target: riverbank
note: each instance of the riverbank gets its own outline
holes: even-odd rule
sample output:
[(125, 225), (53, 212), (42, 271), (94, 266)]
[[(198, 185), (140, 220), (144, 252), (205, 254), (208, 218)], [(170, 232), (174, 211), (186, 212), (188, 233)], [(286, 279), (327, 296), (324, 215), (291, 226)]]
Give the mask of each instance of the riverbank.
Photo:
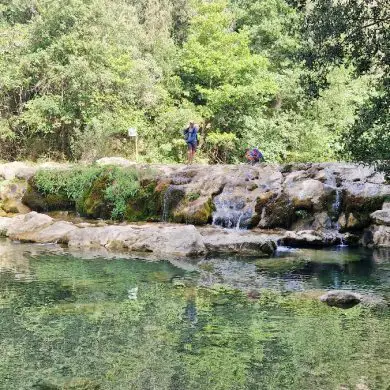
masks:
[(138, 165), (121, 158), (107, 158), (98, 161), (94, 166), (50, 164), (35, 165), (17, 162), (0, 165), (0, 205), (4, 216), (27, 213), (32, 210), (40, 212), (63, 211), (79, 214), (88, 219), (115, 219), (129, 223), (140, 222), (160, 222), (199, 226), (213, 225), (232, 230), (249, 230), (268, 235), (276, 231), (275, 238), (286, 245), (320, 247), (343, 244), (376, 247), (390, 247), (390, 187), (383, 174), (376, 172), (371, 167), (338, 163), (279, 165), (261, 164), (257, 166), (239, 165), (192, 166), (176, 165)]

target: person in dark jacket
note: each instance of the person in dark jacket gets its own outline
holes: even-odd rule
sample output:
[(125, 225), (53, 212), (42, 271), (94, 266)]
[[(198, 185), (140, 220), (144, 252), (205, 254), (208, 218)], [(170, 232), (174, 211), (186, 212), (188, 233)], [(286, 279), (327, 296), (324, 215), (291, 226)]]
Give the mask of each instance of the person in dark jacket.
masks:
[(198, 137), (199, 127), (194, 121), (190, 121), (188, 126), (184, 131), (184, 138), (187, 144), (187, 148), (188, 152), (187, 154), (188, 158), (188, 164), (192, 164), (195, 156), (198, 144)]

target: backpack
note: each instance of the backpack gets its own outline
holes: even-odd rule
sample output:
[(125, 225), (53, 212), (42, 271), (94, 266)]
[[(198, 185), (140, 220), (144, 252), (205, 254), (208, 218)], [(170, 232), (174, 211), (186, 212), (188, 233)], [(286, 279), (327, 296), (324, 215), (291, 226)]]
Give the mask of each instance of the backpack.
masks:
[(184, 140), (187, 142), (195, 142), (193, 141), (199, 142), (198, 133), (198, 128), (196, 127), (195, 126), (191, 132), (188, 127), (184, 132)]

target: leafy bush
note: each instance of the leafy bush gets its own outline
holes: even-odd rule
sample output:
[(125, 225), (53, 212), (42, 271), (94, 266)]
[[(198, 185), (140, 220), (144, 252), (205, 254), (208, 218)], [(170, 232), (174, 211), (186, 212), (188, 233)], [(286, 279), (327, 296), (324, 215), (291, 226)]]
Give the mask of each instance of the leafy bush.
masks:
[(140, 187), (136, 170), (127, 170), (116, 168), (109, 171), (109, 176), (111, 183), (105, 190), (105, 199), (113, 205), (112, 214), (112, 219), (122, 219), (126, 210), (126, 204), (129, 199), (134, 197), (137, 193)]
[(38, 191), (46, 195), (53, 194), (58, 194), (60, 193), (66, 195), (71, 200), (76, 202), (81, 199), (86, 189), (88, 189), (96, 179), (102, 172), (104, 168), (92, 166), (88, 167), (82, 168), (73, 168), (66, 170), (49, 169), (38, 171), (34, 179), (34, 181)]
[(206, 142), (206, 147), (208, 156), (211, 163), (227, 163), (232, 162), (232, 155), (236, 148), (238, 139), (235, 134), (231, 133), (219, 132), (212, 132), (208, 134)]
[(137, 194), (140, 184), (139, 176), (137, 170), (114, 167), (105, 167), (89, 166), (81, 168), (73, 168), (66, 170), (40, 170), (35, 177), (34, 183), (38, 191), (45, 195), (64, 195), (70, 200), (75, 202), (77, 210), (82, 209), (83, 203), (93, 185), (99, 180), (104, 181), (104, 187), (101, 201), (107, 204), (111, 211), (111, 219), (122, 219), (126, 209), (126, 203)]

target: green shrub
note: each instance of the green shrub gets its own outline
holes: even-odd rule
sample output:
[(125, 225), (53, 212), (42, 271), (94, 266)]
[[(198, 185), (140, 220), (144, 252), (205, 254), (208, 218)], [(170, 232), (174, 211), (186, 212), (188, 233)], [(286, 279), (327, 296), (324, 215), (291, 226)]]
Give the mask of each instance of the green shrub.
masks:
[(109, 177), (111, 184), (105, 189), (105, 199), (113, 205), (112, 212), (112, 219), (123, 219), (126, 209), (128, 200), (134, 197), (137, 193), (140, 186), (137, 173), (135, 170), (123, 169), (116, 168), (109, 171)]
[(232, 162), (231, 157), (236, 149), (238, 139), (235, 134), (223, 132), (224, 133), (216, 132), (212, 132), (208, 134), (206, 141), (206, 145), (207, 153), (210, 163), (227, 163)]
[(99, 205), (108, 210), (112, 219), (123, 219), (128, 201), (137, 194), (140, 186), (140, 182), (138, 174), (136, 170), (116, 167), (105, 167), (89, 166), (87, 167), (64, 170), (42, 170), (37, 173), (34, 180), (34, 184), (38, 192), (46, 197), (53, 196), (60, 196), (65, 197), (76, 204), (76, 210), (89, 216), (100, 217), (108, 213), (97, 210)]

